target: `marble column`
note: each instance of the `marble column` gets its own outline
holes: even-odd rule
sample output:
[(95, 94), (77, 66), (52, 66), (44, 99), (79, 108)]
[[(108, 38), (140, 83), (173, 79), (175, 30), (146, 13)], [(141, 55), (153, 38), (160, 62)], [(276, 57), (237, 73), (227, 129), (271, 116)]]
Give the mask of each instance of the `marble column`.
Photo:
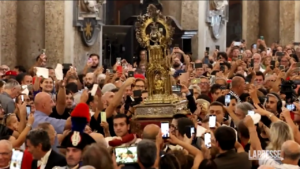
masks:
[(64, 12), (64, 57), (63, 62), (66, 63), (70, 63), (74, 64), (74, 48), (76, 31), (77, 31), (76, 27), (73, 26), (73, 1), (64, 1), (64, 7), (65, 5)]
[[(280, 44), (284, 45), (291, 44), (295, 39), (295, 15), (300, 15), (298, 14), (299, 13), (295, 14), (295, 2), (297, 1), (278, 1), (280, 2), (279, 6), (280, 11), (280, 15), (279, 19), (280, 21), (279, 28)], [(299, 30), (300, 29), (296, 30), (299, 31)], [(298, 10), (297, 12), (299, 12)]]
[[(204, 54), (207, 41), (206, 37), (205, 39), (207, 33), (209, 33), (207, 28), (206, 28), (207, 26), (205, 22), (206, 18), (206, 12), (205, 14), (206, 8), (206, 1), (199, 1), (198, 4), (198, 37), (198, 56), (201, 56), (201, 54)], [(196, 58), (199, 59), (200, 59), (200, 57)]]
[(45, 45), (47, 57), (48, 61), (47, 62), (48, 65), (54, 67), (56, 66), (56, 63), (63, 63), (64, 59), (64, 30), (65, 24), (64, 19), (65, 19), (64, 15), (65, 1), (45, 1), (45, 28), (44, 32), (45, 36)]
[(295, 1), (295, 8), (294, 10), (296, 11), (294, 17), (295, 15), (295, 27), (294, 29), (298, 31), (295, 31), (295, 39), (294, 37), (295, 42), (300, 42), (300, 30), (299, 32), (300, 28), (300, 14), (299, 16), (300, 12), (300, 1)]
[(0, 64), (5, 64), (11, 67), (15, 66), (17, 61), (17, 48), (16, 43), (17, 43), (16, 39), (17, 25), (17, 5), (18, 1), (0, 1)]
[(258, 38), (263, 35), (266, 42), (268, 45), (273, 43), (279, 41), (279, 3), (281, 2), (277, 1), (269, 0), (265, 0), (263, 1), (259, 1), (259, 6), (260, 4), (259, 11), (259, 26), (260, 30), (259, 31), (259, 36), (256, 38)]
[(41, 53), (41, 49), (45, 48), (45, 42), (44, 44), (45, 36), (44, 31), (45, 27), (44, 23), (45, 21), (45, 1), (17, 1), (17, 56), (17, 63), (22, 65), (26, 67), (26, 68), (30, 68), (35, 62), (36, 57)]
[[(256, 43), (257, 38), (259, 35), (259, 1), (242, 1), (242, 5), (243, 11), (242, 15), (243, 15), (242, 31), (243, 39), (245, 39), (247, 44), (247, 48), (248, 46), (249, 48), (252, 43)], [(270, 26), (272, 26), (271, 24)]]

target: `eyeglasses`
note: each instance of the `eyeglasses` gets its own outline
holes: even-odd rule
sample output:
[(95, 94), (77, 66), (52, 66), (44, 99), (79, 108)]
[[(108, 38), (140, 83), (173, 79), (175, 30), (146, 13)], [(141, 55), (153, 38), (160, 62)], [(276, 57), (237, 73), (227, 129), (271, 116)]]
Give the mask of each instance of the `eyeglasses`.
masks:
[(171, 124), (170, 127), (170, 128), (174, 128), (172, 129), (177, 130), (177, 127), (175, 125)]

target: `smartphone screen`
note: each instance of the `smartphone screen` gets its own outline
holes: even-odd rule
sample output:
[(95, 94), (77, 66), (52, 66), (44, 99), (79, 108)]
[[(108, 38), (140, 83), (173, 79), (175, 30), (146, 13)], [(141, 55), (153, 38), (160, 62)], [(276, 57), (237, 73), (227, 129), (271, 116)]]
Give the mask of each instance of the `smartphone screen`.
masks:
[(248, 115), (252, 116), (253, 115), (256, 113), (252, 110), (248, 110)]
[(27, 105), (26, 108), (27, 115), (29, 115), (31, 112), (31, 106), (29, 105)]
[(241, 60), (242, 60), (242, 55), (240, 55), (242, 54), (238, 55), (238, 59)]
[(295, 109), (295, 105), (293, 104), (287, 104), (286, 108), (290, 111), (294, 111)]
[(195, 64), (195, 68), (202, 68), (202, 63), (195, 63), (194, 66)]
[(21, 95), (21, 101), (24, 102), (24, 95)]
[(128, 77), (134, 77), (134, 71), (129, 71), (128, 73)]
[(260, 36), (260, 39), (263, 40), (264, 40), (264, 36)]
[(285, 66), (284, 65), (280, 65), (279, 68), (281, 70), (285, 70)]
[(191, 134), (195, 134), (195, 127), (190, 127), (190, 132)]
[(216, 50), (220, 50), (220, 46), (218, 45), (216, 45)]
[(209, 133), (205, 133), (204, 138), (204, 142), (206, 147), (209, 148), (211, 147), (211, 134)]
[(101, 112), (101, 122), (106, 122), (107, 121), (106, 118), (106, 112)]
[(116, 147), (115, 149), (116, 163), (119, 164), (126, 164), (137, 163), (137, 148), (136, 146), (132, 146), (130, 147)]
[(225, 95), (225, 106), (229, 106), (231, 98), (231, 95)]
[(92, 90), (91, 91), (91, 95), (94, 96), (95, 96), (96, 93), (98, 89), (99, 85), (98, 84), (94, 84)]
[(13, 149), (11, 160), (10, 167), (10, 169), (21, 169), (21, 166), (24, 153), (20, 151), (16, 150)]
[(276, 56), (277, 56), (281, 57), (285, 55), (285, 53), (283, 52), (276, 52)]
[(257, 45), (255, 43), (253, 46), (253, 49), (257, 49)]
[(116, 59), (118, 64), (120, 65), (121, 63), (121, 58), (119, 57), (117, 58)]
[(177, 85), (173, 86), (172, 85), (172, 90), (174, 93), (182, 91), (181, 90), (181, 86)]
[(209, 128), (215, 128), (216, 126), (216, 116), (212, 115), (210, 116), (209, 117)]
[(161, 125), (161, 131), (163, 139), (165, 139), (169, 138), (169, 122), (162, 122)]
[(234, 46), (240, 46), (241, 44), (241, 42), (234, 42)]

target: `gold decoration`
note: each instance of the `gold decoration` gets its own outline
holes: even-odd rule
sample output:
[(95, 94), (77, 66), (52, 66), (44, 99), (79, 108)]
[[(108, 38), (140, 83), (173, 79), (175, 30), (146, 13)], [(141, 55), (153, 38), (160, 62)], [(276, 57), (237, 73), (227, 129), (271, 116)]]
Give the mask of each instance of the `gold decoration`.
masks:
[(88, 39), (92, 37), (92, 32), (93, 30), (91, 22), (87, 22), (86, 25), (85, 29), (84, 27), (85, 35)]
[(171, 119), (174, 114), (181, 113), (188, 113), (187, 108), (187, 101), (182, 101), (175, 95), (173, 95), (172, 86), (171, 57), (169, 54), (169, 47), (172, 43), (172, 37), (174, 33), (174, 29), (170, 24), (174, 21), (170, 18), (162, 15), (162, 14), (154, 5), (150, 4), (147, 9), (147, 13), (138, 17), (135, 25), (136, 27), (136, 36), (137, 40), (142, 47), (147, 49), (149, 58), (149, 61), (147, 65), (146, 72), (148, 91), (148, 99), (143, 101), (144, 103), (135, 106), (135, 114), (134, 118), (142, 121), (146, 119), (158, 120), (165, 119)]
[(167, 53), (169, 45), (171, 45), (172, 41), (172, 37), (174, 33), (174, 28), (171, 26), (172, 20), (171, 18), (162, 15), (162, 14), (154, 5), (150, 4), (147, 9), (147, 13), (138, 17), (136, 25), (136, 37), (138, 41), (142, 47), (147, 48), (149, 56), (149, 61), (146, 72), (147, 77), (148, 93), (148, 98), (145, 102), (145, 104), (158, 103), (173, 103), (177, 101), (172, 94), (172, 88), (170, 72), (171, 63), (169, 63), (170, 59), (167, 59)]

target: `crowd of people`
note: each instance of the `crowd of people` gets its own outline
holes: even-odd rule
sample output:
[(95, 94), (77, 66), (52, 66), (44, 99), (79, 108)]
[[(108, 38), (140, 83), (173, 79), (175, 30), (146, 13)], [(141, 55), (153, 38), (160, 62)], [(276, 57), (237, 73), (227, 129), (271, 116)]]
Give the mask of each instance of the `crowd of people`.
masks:
[(3, 121), (0, 125), (0, 168), (7, 169), (63, 169), (91, 168), (100, 169), (217, 169), (250, 169), (254, 168), (265, 169), (299, 169), (300, 149), (300, 135), (299, 131), (300, 117), (300, 66), (299, 57), (300, 49), (297, 44), (285, 46), (275, 43), (268, 47), (263, 39), (259, 39), (248, 49), (245, 41), (235, 42), (224, 52), (208, 48), (202, 59), (193, 60), (191, 55), (185, 53), (178, 47), (173, 47), (166, 59), (172, 65), (170, 69), (174, 96), (181, 100), (187, 100), (189, 112), (175, 113), (171, 120), (160, 123), (154, 120), (141, 128), (141, 133), (134, 132), (131, 127), (138, 122), (134, 117), (134, 105), (143, 104), (148, 99), (147, 66), (149, 57), (146, 50), (141, 50), (134, 64), (118, 58), (113, 68), (99, 65), (100, 56), (96, 54), (90, 54), (84, 70), (79, 72), (74, 65), (59, 65), (55, 68), (48, 66), (46, 53), (38, 56), (34, 65), (28, 70), (21, 65), (10, 68), (5, 65), (1, 65), (0, 98), (0, 117)]

